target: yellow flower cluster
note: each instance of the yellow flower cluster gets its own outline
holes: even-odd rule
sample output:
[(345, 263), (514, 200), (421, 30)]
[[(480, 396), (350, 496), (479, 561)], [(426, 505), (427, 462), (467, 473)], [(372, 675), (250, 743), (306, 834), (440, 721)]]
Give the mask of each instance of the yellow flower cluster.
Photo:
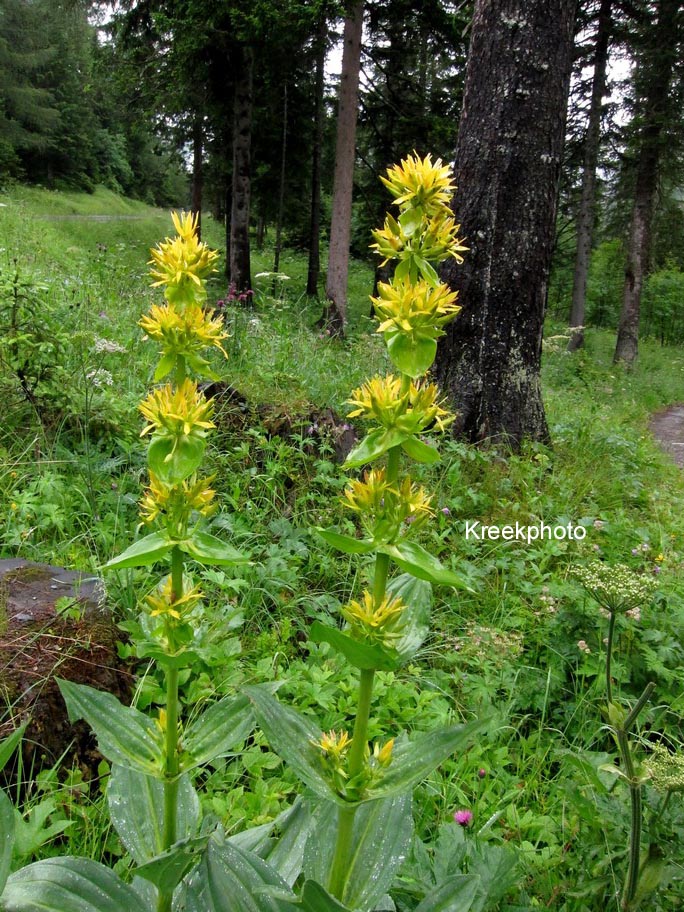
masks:
[(438, 402), (439, 391), (435, 384), (412, 383), (404, 390), (401, 378), (390, 375), (384, 377), (377, 376), (353, 391), (352, 396), (348, 401), (354, 408), (347, 417), (360, 417), (366, 420), (375, 420), (385, 429), (394, 428), (418, 435), (433, 425), (441, 432), (454, 420), (454, 416)]
[(381, 266), (393, 259), (400, 259), (409, 263), (409, 275), (413, 276), (426, 270), (426, 262), (443, 260), (452, 257), (459, 263), (464, 262), (461, 254), (469, 248), (463, 246), (459, 236), (460, 227), (451, 216), (435, 217), (425, 224), (422, 231), (410, 231), (400, 222), (388, 213), (383, 228), (371, 231), (376, 242), (370, 246), (383, 258)]
[(184, 614), (188, 613), (202, 598), (202, 594), (198, 586), (193, 586), (177, 595), (173, 590), (172, 579), (169, 575), (160, 585), (155, 592), (145, 597), (145, 602), (150, 609), (150, 617), (158, 616), (169, 617), (175, 620), (181, 620)]
[(377, 317), (382, 321), (376, 332), (401, 332), (419, 337), (434, 338), (445, 335), (441, 327), (456, 316), (461, 309), (456, 303), (458, 293), (441, 283), (434, 287), (423, 279), (413, 284), (407, 276), (390, 284), (378, 283), (378, 297), (371, 298)]
[(393, 486), (386, 481), (386, 468), (379, 468), (365, 473), (363, 481), (352, 480), (344, 491), (342, 501), (344, 506), (360, 514), (361, 520), (367, 532), (375, 541), (394, 542), (402, 530), (402, 523), (407, 522), (413, 524), (413, 528), (417, 528), (428, 517), (435, 514), (430, 506), (432, 496), (426, 493), (424, 488), (413, 483), (409, 476), (405, 477), (400, 484)]
[(138, 408), (149, 423), (141, 432), (141, 436), (153, 431), (156, 436), (205, 438), (207, 430), (216, 427), (211, 420), (213, 409), (213, 401), (205, 398), (194, 381), (186, 378), (180, 386), (175, 387), (170, 384), (154, 389)]
[(433, 163), (429, 155), (423, 160), (414, 152), (401, 161), (400, 165), (394, 165), (387, 169), (387, 177), (380, 178), (395, 199), (396, 205), (408, 204), (415, 207), (420, 207), (427, 216), (437, 215), (448, 205), (455, 189), (451, 176), (451, 167), (443, 164), (439, 158)]
[(207, 297), (203, 282), (215, 269), (218, 253), (197, 239), (197, 218), (191, 213), (174, 213), (172, 219), (178, 235), (174, 239), (167, 238), (151, 251), (151, 274), (154, 279), (153, 287), (165, 286), (164, 295), (168, 301), (184, 304), (199, 303)]
[[(224, 330), (222, 316), (213, 317), (200, 306), (196, 304), (189, 304), (181, 310), (174, 304), (168, 303), (164, 305), (153, 305), (149, 313), (141, 318), (139, 324), (147, 336), (161, 343), (163, 362), (166, 374), (176, 366), (178, 359), (184, 359), (194, 370), (200, 370), (208, 364), (199, 354), (204, 348), (216, 347), (226, 356), (221, 343), (228, 336)], [(156, 378), (161, 379), (158, 371)]]
[(367, 642), (391, 646), (402, 634), (402, 623), (405, 606), (401, 599), (386, 595), (378, 605), (372, 593), (365, 589), (361, 601), (352, 600), (345, 606), (340, 609), (343, 616), (350, 626), (351, 635)]
[(151, 524), (160, 518), (164, 520), (167, 530), (171, 537), (178, 540), (185, 537), (190, 519), (194, 511), (207, 518), (217, 509), (214, 500), (216, 493), (210, 486), (215, 476), (200, 478), (194, 475), (177, 485), (170, 486), (166, 484), (150, 470), (150, 484), (140, 503), (140, 510), (144, 522)]

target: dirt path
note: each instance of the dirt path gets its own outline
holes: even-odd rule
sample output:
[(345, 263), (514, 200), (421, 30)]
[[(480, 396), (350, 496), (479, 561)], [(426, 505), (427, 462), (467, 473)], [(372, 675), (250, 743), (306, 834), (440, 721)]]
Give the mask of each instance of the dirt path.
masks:
[(660, 445), (673, 459), (680, 467), (684, 467), (684, 404), (669, 407), (655, 414), (650, 421), (650, 430)]

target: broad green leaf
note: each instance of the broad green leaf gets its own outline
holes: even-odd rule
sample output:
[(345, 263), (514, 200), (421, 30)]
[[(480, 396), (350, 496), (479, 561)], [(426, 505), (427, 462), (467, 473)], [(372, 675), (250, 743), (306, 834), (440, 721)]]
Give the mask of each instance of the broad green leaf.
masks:
[(462, 578), (442, 565), (439, 560), (421, 546), (416, 543), (406, 540), (401, 540), (394, 545), (386, 544), (378, 546), (378, 550), (386, 554), (404, 571), (420, 579), (433, 583), (448, 585), (471, 591)]
[(245, 692), (253, 704), (259, 725), (273, 750), (286, 761), (296, 775), (319, 796), (346, 806), (347, 802), (335, 793), (322, 771), (314, 743), (319, 741), (322, 733), (318, 726), (292, 708), (282, 704), (263, 688), (258, 686), (244, 687)]
[(216, 834), (210, 838), (208, 848), (196, 873), (192, 875), (191, 894), (194, 901), (186, 907), (194, 912), (293, 912), (292, 903), (270, 894), (274, 892), (283, 896), (294, 897), (287, 884), (269, 865), (256, 855), (241, 849)]
[(280, 876), (292, 888), (302, 870), (305, 851), (312, 825), (312, 818), (307, 804), (301, 798), (297, 798), (293, 806), (281, 814), (273, 821), (279, 833), (278, 841), (270, 840), (267, 851), (258, 853)]
[[(164, 784), (160, 780), (131, 769), (113, 764), (107, 790), (107, 799), (111, 820), (123, 844), (137, 864), (141, 865), (162, 854), (164, 850), (163, 832), (164, 824)], [(176, 823), (178, 840), (188, 839), (197, 833), (200, 817), (200, 806), (198, 797), (188, 776), (183, 774), (178, 780), (178, 789)]]
[(401, 226), (403, 232), (406, 237), (411, 237), (421, 226), (423, 222), (423, 214), (422, 209), (416, 207), (412, 207), (405, 210), (398, 218), (398, 222)]
[(15, 812), (14, 807), (4, 791), (0, 790), (0, 895), (9, 874), (11, 864), (15, 833)]
[(169, 849), (136, 868), (135, 874), (154, 884), (161, 893), (171, 893), (183, 879), (198, 863), (208, 844), (209, 835), (179, 841)]
[(167, 436), (153, 436), (148, 449), (148, 464), (150, 469), (161, 481), (170, 486), (178, 485), (196, 471), (203, 459), (206, 446), (206, 442), (203, 438), (192, 436), (171, 437)]
[(397, 739), (392, 754), (392, 762), (383, 772), (382, 777), (367, 790), (366, 800), (392, 796), (410, 791), (413, 787), (425, 778), (446, 759), (457, 751), (463, 749), (472, 736), (483, 727), (483, 723), (476, 721), (470, 723), (419, 735), (411, 741)]
[(338, 900), (333, 897), (318, 883), (312, 880), (307, 880), (304, 885), (302, 891), (300, 908), (305, 912), (349, 912), (346, 906), (342, 905)]
[(2, 771), (17, 748), (20, 743), (28, 723), (26, 721), (0, 742), (0, 771)]
[(406, 606), (404, 615), (405, 621), (402, 627), (402, 636), (394, 645), (399, 658), (402, 663), (407, 661), (413, 657), (421, 646), (429, 632), (429, 625), (432, 602), (432, 587), (430, 583), (419, 579), (409, 574), (403, 574), (390, 581), (387, 587), (388, 594), (400, 598)]
[(157, 383), (171, 372), (175, 367), (177, 359), (177, 355), (174, 353), (167, 353), (160, 358), (153, 376), (153, 381)]
[(2, 896), (2, 907), (5, 912), (151, 912), (134, 888), (126, 884), (110, 869), (89, 859), (70, 857), (58, 857), (42, 860), (22, 868), (9, 877)]
[(404, 332), (390, 332), (383, 333), (387, 344), (389, 357), (394, 365), (401, 371), (414, 379), (421, 377), (426, 373), (433, 363), (436, 355), (437, 343), (435, 339), (431, 338), (418, 337)]
[(112, 559), (105, 565), (105, 569), (123, 569), (133, 567), (150, 565), (158, 561), (171, 551), (174, 544), (156, 532), (141, 539), (126, 549), (123, 553)]
[(370, 432), (349, 454), (344, 464), (345, 469), (358, 467), (374, 461), (393, 447), (402, 444), (405, 439), (410, 436), (408, 432), (393, 428), (387, 429), (380, 427)]
[(414, 912), (469, 912), (478, 894), (480, 887), (480, 877), (472, 875), (458, 875), (452, 877), (435, 887), (421, 902)]
[(426, 260), (422, 257), (418, 256), (414, 256), (413, 259), (416, 266), (425, 281), (429, 283), (432, 287), (436, 287), (439, 283), (439, 277), (433, 266)]
[(57, 680), (66, 704), (70, 720), (85, 719), (95, 733), (101, 753), (112, 762), (157, 777), (163, 777), (164, 755), (161, 732), (152, 719), (132, 707), (126, 707), (112, 694), (100, 691), (88, 686), (64, 680)]
[(226, 697), (212, 704), (196, 719), (185, 728), (182, 742), (181, 769), (187, 769), (210, 762), (220, 757), (225, 757), (251, 734), (254, 727), (254, 714), (250, 702), (245, 695)]
[(323, 540), (330, 545), (340, 551), (347, 554), (361, 554), (368, 553), (374, 550), (375, 546), (372, 541), (362, 539), (358, 539), (332, 531), (334, 530), (317, 528), (316, 530)]
[(360, 669), (393, 670), (400, 666), (400, 659), (395, 650), (388, 649), (379, 644), (364, 643), (354, 639), (337, 628), (331, 627), (315, 620), (310, 629), (310, 638), (314, 643), (327, 642), (347, 659), (351, 665)]
[(426, 443), (412, 434), (401, 443), (402, 448), (407, 455), (418, 462), (426, 464), (434, 464), (440, 461), (440, 454), (436, 447)]
[[(356, 811), (353, 824), (352, 851), (346, 871), (346, 879), (341, 898), (342, 902), (350, 908), (370, 912), (389, 889), (399, 868), (406, 858), (411, 844), (413, 827), (411, 794), (404, 794), (362, 805)], [(305, 857), (305, 875), (327, 886), (335, 849), (339, 810), (327, 801), (318, 807), (314, 814), (314, 822)]]
[(205, 532), (195, 531), (190, 539), (178, 543), (178, 548), (202, 564), (221, 565), (248, 564), (249, 560), (246, 555), (238, 551), (215, 536)]

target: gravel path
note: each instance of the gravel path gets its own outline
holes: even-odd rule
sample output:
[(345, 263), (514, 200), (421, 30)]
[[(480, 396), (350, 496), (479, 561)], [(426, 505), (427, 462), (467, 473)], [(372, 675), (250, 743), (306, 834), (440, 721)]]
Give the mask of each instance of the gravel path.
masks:
[(650, 422), (650, 430), (663, 449), (667, 452), (680, 467), (684, 467), (684, 404), (669, 407), (653, 416)]

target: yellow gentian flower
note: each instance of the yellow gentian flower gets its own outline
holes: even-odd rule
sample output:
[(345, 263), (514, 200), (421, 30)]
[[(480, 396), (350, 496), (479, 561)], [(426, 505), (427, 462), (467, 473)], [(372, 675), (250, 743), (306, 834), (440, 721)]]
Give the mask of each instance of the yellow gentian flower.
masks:
[(458, 293), (442, 283), (434, 287), (423, 279), (413, 283), (407, 276), (391, 283), (378, 283), (378, 297), (371, 298), (377, 317), (382, 321), (376, 332), (383, 333), (401, 332), (418, 337), (437, 338), (445, 334), (441, 327), (456, 316), (461, 309), (456, 303)]
[(371, 591), (365, 590), (361, 601), (352, 600), (340, 609), (342, 615), (349, 624), (351, 635), (359, 639), (374, 643), (380, 643), (387, 646), (402, 635), (401, 626), (405, 606), (401, 599), (386, 594), (378, 605)]
[(402, 392), (402, 380), (391, 375), (374, 378), (352, 392), (352, 397), (348, 402), (355, 407), (347, 417), (360, 417), (366, 420), (374, 420), (387, 429), (396, 428), (418, 435), (434, 424), (441, 432), (455, 419), (438, 401), (439, 391), (435, 384), (411, 383), (407, 391)]
[(429, 154), (422, 160), (415, 151), (400, 163), (387, 169), (387, 177), (379, 178), (394, 197), (395, 204), (399, 206), (408, 205), (421, 208), (426, 215), (433, 215), (447, 207), (456, 188), (452, 181), (452, 168), (448, 165), (444, 165), (439, 158), (433, 163)]
[(196, 383), (187, 378), (178, 387), (168, 384), (153, 390), (138, 408), (149, 423), (141, 432), (141, 436), (151, 432), (159, 436), (177, 437), (190, 436), (205, 438), (207, 430), (216, 427), (211, 420), (213, 408), (213, 400), (207, 400), (199, 390)]
[(166, 286), (164, 294), (168, 301), (187, 304), (200, 303), (207, 297), (203, 282), (211, 273), (216, 271), (215, 264), (218, 259), (218, 252), (209, 248), (205, 243), (199, 241), (196, 234), (197, 222), (196, 216), (190, 213), (178, 213), (172, 212), (172, 219), (177, 232), (177, 238), (167, 238), (151, 251), (151, 275), (154, 280), (153, 287)]
[(178, 485), (171, 486), (164, 483), (154, 472), (150, 471), (150, 484), (140, 503), (141, 514), (144, 522), (150, 524), (160, 517), (164, 520), (171, 537), (176, 539), (185, 537), (189, 521), (193, 512), (197, 512), (206, 517), (212, 514), (217, 508), (214, 500), (216, 493), (210, 486), (215, 476), (199, 479), (195, 474)]
[(173, 304), (153, 305), (148, 314), (143, 316), (139, 322), (146, 336), (161, 343), (163, 354), (173, 354), (191, 358), (204, 348), (215, 347), (227, 355), (220, 342), (228, 336), (223, 327), (223, 316), (213, 317), (199, 305), (189, 305), (181, 311)]
[(169, 617), (175, 620), (180, 620), (183, 614), (188, 612), (203, 598), (198, 586), (193, 586), (176, 597), (173, 590), (172, 579), (170, 574), (160, 585), (155, 592), (145, 597), (145, 603), (150, 609), (150, 617), (161, 616)]

